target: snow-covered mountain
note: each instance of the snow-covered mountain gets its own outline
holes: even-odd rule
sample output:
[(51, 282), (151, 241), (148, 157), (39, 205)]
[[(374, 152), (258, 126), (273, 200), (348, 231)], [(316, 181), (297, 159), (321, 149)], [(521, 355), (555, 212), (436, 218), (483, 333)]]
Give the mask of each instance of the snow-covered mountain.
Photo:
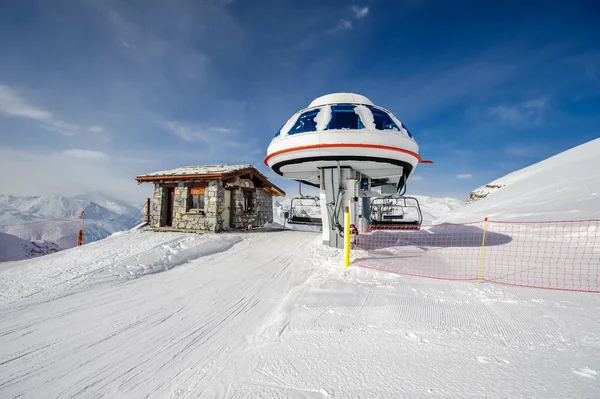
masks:
[(131, 214), (130, 209), (123, 213), (114, 212), (99, 204), (90, 200), (57, 196), (35, 196), (19, 197), (8, 195), (0, 195), (0, 224), (18, 224), (78, 215), (84, 210), (86, 218), (93, 219), (117, 219), (122, 216)]
[[(87, 243), (104, 238), (115, 232), (130, 228), (139, 221), (139, 217), (131, 218), (139, 211), (135, 207), (99, 192), (96, 192), (71, 198), (59, 196), (36, 196), (20, 197), (8, 195), (0, 195), (0, 232), (4, 233), (2, 237), (2, 251), (0, 251), (0, 261), (28, 258), (76, 246), (77, 240), (77, 233), (81, 226), (80, 212), (85, 210), (85, 242)], [(14, 248), (9, 251), (7, 246)], [(20, 247), (22, 251), (15, 250)]]
[(86, 201), (94, 203), (99, 205), (105, 208), (110, 211), (120, 215), (132, 215), (136, 213), (140, 209), (129, 204), (114, 198), (104, 193), (97, 191), (89, 192), (89, 193), (72, 197), (74, 199)]
[(22, 260), (40, 256), (60, 251), (60, 247), (54, 243), (46, 241), (28, 241), (12, 235), (0, 232), (0, 262)]
[(445, 221), (469, 221), (480, 220), (485, 217), (498, 220), (531, 221), (553, 220), (600, 219), (600, 139), (596, 139), (551, 157), (545, 160), (507, 175), (474, 190), (471, 194), (469, 204), (449, 214)]

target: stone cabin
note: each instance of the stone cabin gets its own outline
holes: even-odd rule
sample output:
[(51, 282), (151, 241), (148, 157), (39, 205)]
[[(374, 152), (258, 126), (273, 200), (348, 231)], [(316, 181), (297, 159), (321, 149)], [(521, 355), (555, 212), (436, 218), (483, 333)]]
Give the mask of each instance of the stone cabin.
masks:
[(273, 221), (273, 196), (286, 196), (283, 191), (272, 183), (251, 164), (242, 165), (223, 165), (189, 166), (142, 175), (135, 178), (140, 183), (149, 182), (154, 183), (154, 194), (151, 209), (150, 224), (155, 229), (218, 232), (232, 228), (241, 229), (252, 226), (257, 227)]

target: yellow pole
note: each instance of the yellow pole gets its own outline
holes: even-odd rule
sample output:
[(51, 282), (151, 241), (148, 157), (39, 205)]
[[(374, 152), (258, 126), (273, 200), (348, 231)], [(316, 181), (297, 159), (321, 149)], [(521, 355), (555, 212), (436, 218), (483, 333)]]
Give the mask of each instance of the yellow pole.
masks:
[(344, 234), (344, 238), (345, 242), (344, 249), (344, 266), (349, 268), (350, 260), (351, 235), (350, 228), (350, 214), (349, 207), (345, 207), (345, 213)]
[(487, 223), (488, 219), (487, 216), (484, 220), (483, 231), (483, 237), (482, 242), (479, 259), (479, 265), (477, 275), (478, 284), (481, 283), (481, 276), (483, 268), (483, 259), (485, 247), (485, 243), (487, 230)]

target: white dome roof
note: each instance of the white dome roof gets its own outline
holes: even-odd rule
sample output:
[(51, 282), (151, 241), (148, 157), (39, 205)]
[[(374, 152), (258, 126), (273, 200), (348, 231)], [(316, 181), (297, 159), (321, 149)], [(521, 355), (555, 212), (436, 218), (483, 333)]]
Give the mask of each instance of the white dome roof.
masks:
[(374, 105), (373, 102), (366, 97), (362, 95), (353, 93), (332, 93), (317, 98), (310, 103), (309, 108), (325, 105), (334, 104), (339, 104), (344, 103), (355, 104)]

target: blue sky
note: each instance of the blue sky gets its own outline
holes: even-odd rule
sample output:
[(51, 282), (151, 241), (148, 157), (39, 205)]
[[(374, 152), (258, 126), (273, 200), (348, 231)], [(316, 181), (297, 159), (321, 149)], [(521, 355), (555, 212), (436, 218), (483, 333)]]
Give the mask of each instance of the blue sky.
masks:
[(17, 195), (72, 194), (98, 189), (141, 204), (150, 187), (138, 187), (133, 179), (137, 174), (189, 164), (253, 163), (292, 195), (297, 185), (271, 174), (261, 161), (273, 134), (294, 112), (307, 106), (313, 98), (330, 92), (347, 91), (363, 94), (390, 110), (410, 128), (420, 146), (422, 155), (436, 163), (419, 166), (408, 193), (465, 198), (470, 190), (503, 175), (600, 136), (600, 5), (594, 1), (485, 2), (479, 1), (371, 0), (354, 3), (345, 1), (215, 0), (160, 0), (138, 1), (93, 0), (5, 1), (0, 7), (0, 192)]

